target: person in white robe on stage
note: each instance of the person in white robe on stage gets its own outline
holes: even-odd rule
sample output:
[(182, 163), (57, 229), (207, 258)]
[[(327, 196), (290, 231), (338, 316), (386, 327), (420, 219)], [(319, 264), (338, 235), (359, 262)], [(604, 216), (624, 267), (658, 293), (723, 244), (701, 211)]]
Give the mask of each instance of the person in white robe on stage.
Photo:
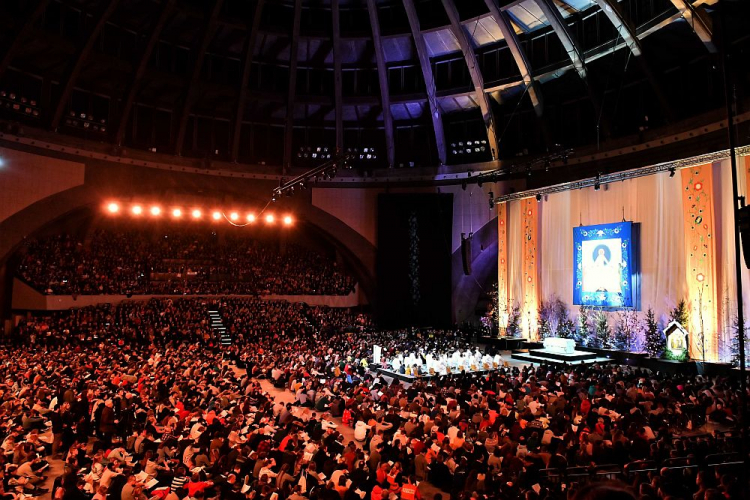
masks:
[(443, 375), (447, 374), (447, 368), (448, 364), (447, 364), (445, 359), (442, 359), (438, 362), (436, 371), (438, 375)]
[(486, 365), (492, 368), (493, 360), (493, 359), (489, 354), (485, 354), (482, 358), (481, 362), (482, 366), (483, 369), (485, 365)]
[(503, 359), (502, 357), (499, 353), (495, 355), (494, 358), (493, 362), (499, 367), (503, 365)]
[(459, 350), (456, 350), (453, 354), (450, 361), (450, 365), (452, 368), (456, 368), (460, 365), (462, 364), (463, 358)]
[(392, 368), (394, 372), (398, 373), (402, 365), (398, 357), (392, 359), (391, 364)]

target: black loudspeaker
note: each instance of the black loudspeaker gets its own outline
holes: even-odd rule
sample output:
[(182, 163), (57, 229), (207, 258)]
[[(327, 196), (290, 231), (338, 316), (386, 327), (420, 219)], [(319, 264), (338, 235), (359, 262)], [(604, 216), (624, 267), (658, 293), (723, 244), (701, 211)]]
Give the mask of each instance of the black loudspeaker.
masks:
[(750, 268), (750, 206), (746, 206), (738, 209), (738, 223), (741, 239), (742, 251), (746, 267)]
[(461, 253), (462, 259), (463, 271), (466, 276), (471, 275), (471, 240), (474, 233), (469, 233), (468, 237), (462, 232), (461, 239)]

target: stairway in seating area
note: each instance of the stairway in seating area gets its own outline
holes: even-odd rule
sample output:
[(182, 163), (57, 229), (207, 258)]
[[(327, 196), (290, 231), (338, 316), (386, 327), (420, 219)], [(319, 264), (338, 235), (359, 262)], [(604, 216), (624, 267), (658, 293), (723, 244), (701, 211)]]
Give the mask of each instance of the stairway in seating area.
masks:
[(211, 327), (215, 334), (215, 337), (219, 339), (220, 344), (223, 346), (232, 345), (232, 340), (231, 336), (224, 325), (220, 314), (217, 308), (209, 310), (209, 314), (211, 322)]

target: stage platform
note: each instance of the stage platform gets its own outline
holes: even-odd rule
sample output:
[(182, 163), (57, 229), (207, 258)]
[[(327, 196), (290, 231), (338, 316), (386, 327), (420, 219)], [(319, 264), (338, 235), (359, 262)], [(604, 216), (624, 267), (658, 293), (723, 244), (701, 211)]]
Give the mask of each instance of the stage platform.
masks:
[[(427, 380), (444, 376), (448, 376), (439, 374), (433, 375), (421, 375), (417, 377), (412, 375), (401, 374), (385, 368), (374, 368), (379, 374), (405, 382), (413, 382), (418, 379)], [(477, 374), (479, 375), (488, 373), (497, 370), (495, 369), (486, 370), (466, 371), (464, 375), (472, 375)], [(461, 372), (452, 372), (450, 376), (461, 375)]]
[(541, 349), (521, 350), (515, 351), (511, 354), (511, 358), (518, 361), (528, 362), (540, 364), (563, 365), (586, 365), (598, 363), (600, 364), (612, 362), (612, 359), (591, 352), (575, 350), (571, 353), (562, 353), (542, 348)]

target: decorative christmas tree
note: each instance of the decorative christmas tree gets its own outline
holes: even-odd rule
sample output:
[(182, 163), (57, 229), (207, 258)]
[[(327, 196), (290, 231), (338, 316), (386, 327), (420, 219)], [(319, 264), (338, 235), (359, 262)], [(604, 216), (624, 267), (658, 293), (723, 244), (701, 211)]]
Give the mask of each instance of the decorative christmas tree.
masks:
[(615, 349), (627, 352), (634, 351), (639, 328), (638, 323), (638, 316), (636, 310), (625, 310), (619, 314), (614, 336), (613, 345)]
[(519, 305), (514, 304), (512, 308), (509, 316), (508, 323), (506, 329), (506, 335), (508, 336), (515, 337), (519, 335), (521, 330), (520, 327), (521, 314)]
[[(731, 363), (733, 367), (740, 367), (740, 356), (739, 333), (739, 319), (735, 315), (732, 326), (732, 332), (730, 345)], [(750, 368), (750, 339), (748, 335), (748, 328), (745, 327), (744, 337), (745, 349), (745, 366)]]
[(595, 347), (606, 349), (612, 349), (612, 332), (608, 322), (607, 313), (600, 309), (596, 315), (595, 338)]
[(590, 345), (592, 331), (590, 323), (590, 311), (586, 306), (581, 306), (579, 311), (578, 324), (578, 328), (574, 332), (574, 338), (577, 344), (582, 345)]
[(539, 317), (539, 327), (538, 332), (540, 340), (554, 336), (554, 333), (552, 327), (552, 321), (553, 309), (551, 301), (542, 301), (540, 304), (538, 313)]
[(575, 325), (573, 321), (567, 316), (565, 319), (561, 321), (558, 327), (557, 334), (558, 338), (565, 338), (567, 339), (575, 337)]
[(645, 322), (645, 347), (646, 351), (650, 357), (657, 358), (663, 352), (665, 345), (665, 339), (663, 338), (663, 334), (659, 329), (653, 310), (649, 308), (646, 315)]
[(670, 321), (677, 321), (684, 328), (689, 331), (689, 314), (687, 309), (687, 305), (685, 300), (681, 300), (678, 304), (676, 308), (671, 311), (670, 316)]

